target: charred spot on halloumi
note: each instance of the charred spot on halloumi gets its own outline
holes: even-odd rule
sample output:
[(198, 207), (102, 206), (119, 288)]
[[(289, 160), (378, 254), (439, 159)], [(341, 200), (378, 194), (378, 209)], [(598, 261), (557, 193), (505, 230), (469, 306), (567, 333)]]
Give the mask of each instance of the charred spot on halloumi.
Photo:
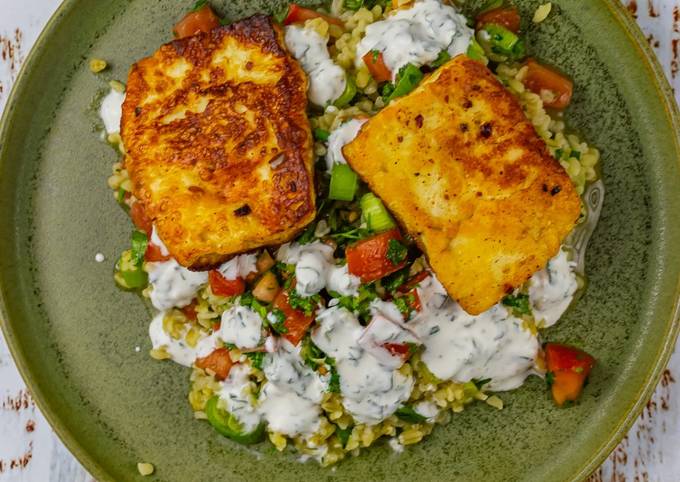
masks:
[(423, 250), (438, 278), (451, 296), (469, 313), (478, 314), (490, 308), (504, 296), (527, 281), (533, 273), (543, 268), (572, 229), (580, 213), (580, 199), (565, 171), (552, 156), (525, 116), (518, 102), (483, 65), (461, 54), (439, 69), (410, 94), (393, 102), (363, 125), (356, 139), (344, 147), (343, 152), (349, 164), (384, 202)]
[(313, 142), (306, 112), (307, 77), (285, 48), (281, 28), (264, 15), (257, 15), (241, 21), (164, 45), (151, 56), (134, 64), (129, 75), (120, 131), (127, 151), (125, 162), (133, 187), (133, 193), (155, 225), (159, 236), (180, 264), (195, 269), (205, 268), (219, 263), (238, 253), (290, 240), (315, 217), (315, 193), (313, 179)]

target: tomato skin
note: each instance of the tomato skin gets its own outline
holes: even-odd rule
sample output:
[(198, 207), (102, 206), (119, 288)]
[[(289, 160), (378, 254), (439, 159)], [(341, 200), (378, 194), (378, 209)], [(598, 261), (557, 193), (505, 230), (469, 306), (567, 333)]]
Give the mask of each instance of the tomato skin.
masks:
[(201, 32), (208, 32), (221, 25), (220, 19), (215, 14), (210, 6), (207, 4), (198, 10), (187, 14), (176, 24), (173, 30), (175, 37), (179, 39), (195, 35)]
[(302, 7), (298, 4), (292, 3), (289, 7), (288, 14), (284, 20), (284, 25), (287, 25), (304, 22), (307, 20), (317, 18), (323, 18), (326, 22), (334, 24), (343, 28), (343, 24), (340, 19), (323, 14), (307, 8)]
[(208, 277), (210, 286), (213, 293), (218, 296), (222, 296), (226, 297), (240, 295), (245, 291), (245, 283), (243, 279), (239, 277), (234, 280), (228, 280), (217, 270), (210, 270)]
[(288, 294), (285, 290), (281, 290), (276, 297), (273, 303), (274, 307), (279, 309), (284, 313), (285, 317), (284, 325), (287, 331), (283, 336), (294, 345), (297, 346), (305, 335), (309, 327), (314, 320), (314, 315), (306, 315), (303, 311), (295, 309), (290, 306)]
[(221, 381), (225, 380), (227, 377), (233, 364), (228, 349), (224, 348), (218, 348), (206, 357), (196, 359), (195, 364), (198, 368), (209, 369), (215, 373), (215, 378)]
[(133, 223), (140, 231), (144, 231), (150, 238), (152, 231), (152, 221), (146, 215), (146, 213), (142, 204), (140, 201), (135, 201), (130, 207), (129, 214)]
[(392, 73), (391, 72), (384, 62), (383, 54), (380, 52), (376, 54), (369, 50), (362, 58), (372, 76), (376, 82), (383, 82), (390, 81), (392, 77)]
[(411, 277), (408, 281), (399, 287), (397, 291), (404, 293), (408, 292), (415, 289), (418, 285), (430, 275), (429, 271), (424, 270)]
[(573, 93), (573, 82), (568, 78), (559, 72), (551, 68), (541, 64), (530, 58), (525, 64), (528, 68), (523, 82), (528, 89), (540, 96), (542, 90), (547, 90), (555, 93), (555, 99), (549, 102), (544, 101), (545, 106), (557, 109), (564, 109), (570, 104)]
[(148, 242), (146, 250), (144, 256), (145, 260), (149, 262), (160, 262), (168, 260), (172, 258), (168, 255), (163, 255), (161, 248), (154, 244), (150, 242)]
[(410, 354), (410, 349), (407, 344), (397, 343), (384, 343), (383, 347), (393, 355), (398, 356), (404, 359), (409, 358)]
[(494, 24), (499, 25), (515, 33), (516, 33), (520, 30), (521, 22), (521, 18), (517, 8), (515, 7), (500, 7), (482, 13), (477, 16), (476, 29), (478, 30), (489, 24)]
[(379, 279), (403, 268), (406, 264), (406, 260), (395, 265), (387, 258), (387, 254), (390, 240), (402, 241), (399, 230), (395, 228), (362, 240), (355, 244), (346, 248), (345, 252), (349, 271), (352, 274), (360, 277), (362, 282), (370, 282)]
[(553, 378), (551, 388), (552, 395), (555, 402), (558, 406), (562, 406), (566, 401), (573, 401), (577, 400), (581, 393), (586, 379), (595, 363), (595, 359), (585, 352), (572, 346), (556, 343), (548, 343), (545, 347), (546, 363), (548, 371), (552, 374)]
[(196, 308), (197, 304), (196, 300), (193, 300), (190, 304), (180, 309), (181, 312), (191, 321), (196, 321), (197, 319), (197, 315)]

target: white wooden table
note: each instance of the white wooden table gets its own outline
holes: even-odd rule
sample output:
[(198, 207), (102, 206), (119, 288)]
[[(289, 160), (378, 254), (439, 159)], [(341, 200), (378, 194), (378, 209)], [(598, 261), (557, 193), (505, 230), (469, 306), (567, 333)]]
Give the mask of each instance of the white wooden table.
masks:
[[(93, 480), (56, 437), (34, 404), (19, 375), (0, 334), (0, 482), (84, 482)], [(680, 350), (677, 351), (653, 397), (629, 434), (593, 477), (592, 481), (620, 482), (627, 481), (647, 481), (670, 482), (680, 481), (680, 384), (674, 382), (673, 373), (680, 377)], [(0, 113), (4, 106), (12, 83), (21, 64), (44, 24), (61, 0), (0, 0)], [(680, 0), (623, 0), (637, 17), (638, 22), (649, 39), (675, 88), (676, 98), (680, 99)]]

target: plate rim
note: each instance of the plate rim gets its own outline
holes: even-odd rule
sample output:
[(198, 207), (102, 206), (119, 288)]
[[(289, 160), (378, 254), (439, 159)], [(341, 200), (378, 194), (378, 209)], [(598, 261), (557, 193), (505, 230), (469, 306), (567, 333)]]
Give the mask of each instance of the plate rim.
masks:
[[(584, 480), (601, 465), (629, 431), (641, 413), (648, 400), (652, 396), (673, 353), (680, 330), (680, 278), (675, 289), (673, 308), (665, 325), (667, 334), (636, 398), (624, 412), (607, 439), (568, 480), (573, 481)], [(66, 427), (49, 402), (27, 367), (26, 358), (9, 325), (3, 286), (4, 279), (0, 278), (0, 327), (14, 362), (36, 405), (60, 440), (89, 473), (101, 482), (115, 482), (113, 476), (91, 455), (87, 449)], [(680, 167), (680, 111), (673, 95), (671, 86), (656, 55), (649, 45), (642, 31), (620, 0), (602, 0), (605, 5), (637, 51), (653, 81), (651, 85), (662, 103), (668, 123), (676, 134), (673, 138), (675, 150), (679, 155), (676, 161)], [(63, 0), (42, 29), (21, 67), (9, 93), (0, 121), (0, 168), (4, 162), (5, 142), (11, 119), (17, 109), (17, 101), (23, 80), (36, 62), (39, 55), (55, 30), (59, 28), (61, 18), (74, 9), (80, 0)]]

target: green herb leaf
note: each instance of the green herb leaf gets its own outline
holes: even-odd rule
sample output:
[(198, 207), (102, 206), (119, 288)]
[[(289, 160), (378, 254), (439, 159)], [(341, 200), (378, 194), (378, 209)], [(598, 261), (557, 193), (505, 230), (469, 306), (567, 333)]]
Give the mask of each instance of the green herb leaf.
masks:
[(521, 315), (527, 315), (531, 313), (531, 308), (528, 295), (523, 293), (519, 293), (515, 295), (508, 295), (502, 299), (502, 304), (512, 308), (515, 313)]
[(581, 152), (576, 150), (572, 150), (570, 156), (571, 157), (576, 159), (579, 160), (581, 159)]
[(382, 53), (378, 50), (371, 50), (372, 58), (373, 61), (376, 62), (381, 54)]
[(307, 244), (311, 242), (316, 238), (315, 233), (316, 227), (316, 223), (311, 223), (305, 230), (296, 240), (297, 243), (302, 245)]
[(472, 379), (473, 384), (477, 387), (478, 390), (482, 390), (483, 386), (491, 382), (491, 379), (489, 378), (485, 379), (476, 380), (478, 379)]
[(141, 266), (144, 260), (144, 256), (148, 245), (148, 238), (145, 232), (136, 230), (132, 232), (131, 239), (131, 245), (132, 257), (136, 265)]
[(319, 141), (324, 142), (328, 141), (330, 134), (330, 132), (324, 129), (319, 128), (315, 128), (313, 131), (314, 138)]
[(407, 294), (409, 295), (400, 296), (393, 299), (392, 301), (402, 314), (408, 316), (413, 311), (411, 307), (413, 302), (416, 300), (413, 294)]
[(287, 17), (288, 17), (289, 11), (289, 5), (287, 5), (281, 9), (273, 14), (272, 17), (278, 24), (283, 24)]
[(289, 331), (285, 325), (286, 317), (283, 311), (275, 307), (271, 312), (266, 315), (267, 321), (272, 330), (279, 334), (285, 334)]
[(402, 243), (395, 239), (390, 239), (388, 245), (386, 256), (389, 261), (394, 265), (398, 265), (406, 259), (408, 253), (408, 249)]
[(412, 407), (408, 405), (404, 405), (395, 412), (395, 415), (402, 420), (412, 423), (424, 423), (428, 418), (416, 412)]
[(307, 365), (313, 369), (317, 369), (325, 361), (326, 355), (314, 344), (309, 335), (306, 335), (302, 342), (300, 352), (300, 356)]
[(400, 270), (385, 277), (381, 279), (381, 284), (383, 288), (390, 292), (394, 292), (400, 287), (408, 280), (410, 267), (407, 266)]
[(245, 354), (250, 360), (252, 367), (258, 369), (258, 370), (262, 370), (265, 352), (250, 352)]
[(362, 7), (364, 4), (364, 0), (344, 0), (343, 5), (346, 9), (355, 11)]
[(314, 312), (318, 305), (320, 301), (320, 295), (316, 294), (309, 297), (303, 297), (299, 295), (295, 289), (291, 289), (288, 293), (288, 301), (290, 305), (293, 309), (297, 309), (302, 311), (308, 316)]
[(551, 371), (550, 371), (546, 373), (545, 380), (548, 387), (551, 388), (554, 382), (554, 373)]
[(349, 426), (344, 429), (342, 429), (338, 426), (336, 426), (336, 433), (339, 440), (342, 445), (343, 449), (345, 447), (352, 432), (353, 428), (353, 426)]
[(190, 11), (190, 12), (194, 12), (198, 11), (203, 8), (207, 3), (208, 5), (208, 0), (198, 0), (193, 6)]
[(405, 95), (414, 90), (423, 78), (423, 74), (419, 68), (412, 64), (407, 64), (406, 66), (402, 67), (396, 77), (394, 89), (387, 100), (388, 102), (394, 99)]
[(443, 65), (451, 59), (451, 57), (447, 50), (442, 50), (439, 54), (435, 61), (430, 64), (432, 67), (437, 68)]
[[(340, 378), (336, 368), (334, 364), (334, 359), (333, 362), (330, 366), (330, 371), (331, 375), (330, 377), (328, 390), (332, 393), (340, 393)], [(330, 357), (328, 360), (332, 360)]]

